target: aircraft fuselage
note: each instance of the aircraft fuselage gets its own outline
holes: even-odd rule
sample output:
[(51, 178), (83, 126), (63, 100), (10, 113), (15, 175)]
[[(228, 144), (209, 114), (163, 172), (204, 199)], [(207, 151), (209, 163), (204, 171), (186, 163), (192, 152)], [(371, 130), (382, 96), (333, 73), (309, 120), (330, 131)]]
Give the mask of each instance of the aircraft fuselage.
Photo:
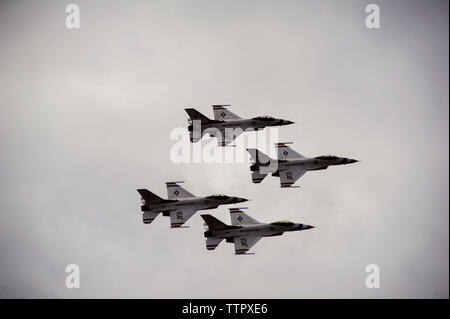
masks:
[(205, 237), (223, 238), (246, 237), (266, 237), (282, 235), (285, 231), (298, 231), (306, 229), (310, 229), (307, 227), (312, 227), (302, 224), (292, 223), (292, 225), (284, 225), (262, 224), (256, 224), (233, 226), (229, 226), (225, 229), (217, 230), (209, 230), (205, 232)]
[(226, 204), (230, 204), (242, 202), (242, 199), (235, 197), (229, 197), (225, 199), (213, 199), (205, 197), (196, 197), (198, 198), (193, 198), (174, 200), (167, 200), (162, 203), (154, 204), (144, 204), (142, 207), (143, 211), (147, 211), (164, 212), (181, 209), (187, 209), (204, 210), (217, 208), (218, 206)]
[(270, 163), (266, 164), (255, 164), (251, 166), (251, 171), (258, 171), (266, 173), (272, 173), (276, 174), (280, 171), (285, 170), (299, 169), (309, 171), (326, 169), (328, 166), (337, 165), (343, 165), (353, 163), (357, 161), (355, 160), (342, 157), (337, 157), (334, 159), (304, 158), (288, 160), (282, 160), (274, 161)]
[(226, 129), (233, 130), (238, 130), (245, 131), (251, 128), (257, 130), (262, 129), (269, 126), (277, 126), (290, 124), (293, 122), (280, 119), (274, 119), (261, 120), (253, 119), (244, 119), (221, 121), (212, 121), (212, 123), (200, 123), (200, 121), (193, 121), (194, 125), (189, 126), (189, 131), (201, 131), (201, 135), (208, 133), (212, 133), (212, 135), (216, 135), (213, 132), (218, 130), (222, 131)]

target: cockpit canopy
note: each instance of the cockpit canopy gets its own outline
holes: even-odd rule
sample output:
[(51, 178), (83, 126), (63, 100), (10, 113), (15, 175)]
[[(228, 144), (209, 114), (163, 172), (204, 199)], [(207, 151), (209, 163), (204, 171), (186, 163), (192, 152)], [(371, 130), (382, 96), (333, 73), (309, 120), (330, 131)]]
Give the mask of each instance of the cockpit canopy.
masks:
[(227, 199), (230, 197), (223, 194), (214, 194), (216, 195), (207, 196), (207, 198), (212, 199), (220, 200), (223, 199)]
[(322, 155), (324, 156), (320, 156), (316, 157), (316, 159), (325, 160), (337, 160), (338, 158), (337, 156), (331, 155)]
[(252, 119), (257, 120), (266, 121), (270, 121), (274, 120), (274, 118), (270, 116), (259, 116)]
[(291, 226), (296, 225), (292, 222), (288, 221), (276, 221), (278, 222), (271, 223), (271, 225), (280, 226)]

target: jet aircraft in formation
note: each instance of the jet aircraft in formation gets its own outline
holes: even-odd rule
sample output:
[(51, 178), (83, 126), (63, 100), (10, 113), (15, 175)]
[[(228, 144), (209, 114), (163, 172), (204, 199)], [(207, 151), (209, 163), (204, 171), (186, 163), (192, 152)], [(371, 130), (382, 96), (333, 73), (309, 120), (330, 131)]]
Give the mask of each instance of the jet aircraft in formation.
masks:
[[(212, 105), (214, 113), (214, 119), (210, 119), (195, 109), (193, 108), (184, 109), (190, 116), (188, 130), (190, 133), (190, 142), (197, 142), (207, 133), (211, 136), (217, 138), (218, 144), (220, 146), (225, 146), (232, 142), (242, 133), (249, 130), (260, 130), (270, 126), (280, 126), (292, 124), (295, 122), (287, 120), (275, 118), (268, 116), (259, 116), (252, 118), (243, 119), (227, 109), (228, 105)], [(197, 126), (195, 121), (197, 121)]]
[[(201, 215), (205, 222), (206, 249), (213, 250), (225, 239), (227, 243), (234, 243), (235, 254), (246, 255), (252, 246), (256, 244), (263, 237), (279, 236), (288, 231), (300, 231), (315, 228), (310, 225), (285, 221), (281, 221), (270, 223), (261, 223), (244, 213), (241, 208), (230, 208), (231, 225), (227, 225), (209, 214)], [(224, 195), (214, 195), (203, 197), (196, 197), (178, 184), (183, 182), (166, 182), (168, 199), (164, 199), (145, 189), (138, 189), (142, 204), (141, 208), (144, 223), (149, 224), (161, 213), (165, 216), (170, 217), (171, 228), (179, 228), (194, 214), (199, 210), (217, 209), (220, 205), (235, 204), (244, 202), (248, 199)], [(280, 178), (281, 187), (291, 187), (302, 176), (308, 171), (323, 170), (330, 166), (350, 164), (358, 161), (353, 159), (328, 155), (313, 157), (306, 157), (290, 148), (286, 143), (277, 143), (276, 146), (278, 155), (278, 159), (273, 159), (257, 149), (251, 148), (247, 149), (254, 161), (250, 168), (253, 183), (259, 183), (269, 174)], [(189, 121), (190, 142), (197, 142), (207, 133), (217, 138), (219, 146), (226, 146), (246, 130), (260, 130), (270, 126), (280, 126), (292, 124), (292, 121), (274, 118), (269, 116), (262, 116), (246, 119), (241, 118), (227, 109), (228, 105), (213, 105), (214, 121), (192, 108), (185, 109), (190, 117)]]
[(143, 221), (145, 224), (149, 224), (161, 213), (165, 216), (169, 216), (170, 220), (171, 228), (180, 227), (199, 210), (206, 210), (218, 208), (221, 205), (241, 203), (248, 200), (244, 198), (221, 195), (214, 195), (203, 197), (197, 197), (179, 185), (181, 182), (167, 182), (166, 185), (167, 189), (168, 199), (163, 199), (146, 189), (139, 189), (137, 190), (141, 196), (141, 210), (143, 213)]
[(251, 156), (254, 162), (250, 167), (252, 174), (252, 179), (253, 183), (259, 183), (269, 174), (280, 178), (281, 187), (290, 187), (301, 177), (308, 171), (324, 170), (330, 166), (339, 165), (344, 165), (359, 162), (356, 160), (343, 157), (339, 157), (332, 155), (326, 155), (314, 157), (306, 157), (287, 146), (288, 143), (277, 143), (276, 146), (278, 154), (278, 159), (273, 159), (256, 149), (247, 149)]
[(246, 254), (250, 248), (256, 244), (261, 238), (266, 237), (281, 236), (284, 232), (309, 230), (315, 227), (299, 223), (295, 223), (288, 221), (281, 221), (269, 223), (261, 223), (244, 213), (241, 208), (230, 208), (231, 225), (227, 225), (214, 217), (210, 215), (201, 215), (205, 222), (207, 230), (203, 233), (206, 238), (206, 248), (213, 251), (224, 239), (229, 243), (234, 243), (235, 254)]

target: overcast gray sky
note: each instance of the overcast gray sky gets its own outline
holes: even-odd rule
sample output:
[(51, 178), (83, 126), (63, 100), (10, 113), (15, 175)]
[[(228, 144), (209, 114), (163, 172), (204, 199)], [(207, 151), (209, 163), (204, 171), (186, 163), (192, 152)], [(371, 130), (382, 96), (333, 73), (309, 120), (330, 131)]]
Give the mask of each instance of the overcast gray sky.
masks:
[[(449, 164), (449, 90), (448, 1), (204, 1), (72, 1), (81, 7), (81, 28), (77, 30), (65, 28), (67, 1), (0, 1), (0, 296), (43, 298), (113, 297), (182, 298), (449, 298)], [(298, 122), (279, 130), (280, 141), (294, 141), (293, 148), (304, 155), (315, 156), (329, 153), (362, 160), (356, 164), (308, 173), (298, 182), (300, 189), (280, 189), (278, 179), (269, 177), (258, 185), (252, 184), (248, 164), (175, 164), (170, 161), (171, 129), (186, 126), (185, 107), (191, 106), (212, 117), (211, 104), (232, 103), (231, 111), (245, 118), (267, 114)], [(264, 223), (284, 219), (320, 226), (316, 229), (262, 240), (253, 248), (254, 256), (235, 256), (232, 244), (223, 243), (214, 251), (206, 251), (200, 213), (188, 220), (189, 229), (170, 229), (167, 217), (158, 217), (152, 225), (143, 225), (137, 188), (146, 188), (165, 198), (165, 181), (186, 180), (185, 187), (198, 196), (220, 193), (250, 198), (248, 214)], [(365, 6), (377, 2), (381, 11), (381, 29), (365, 28)], [(74, 263), (81, 267), (81, 289), (65, 288), (65, 266)], [(365, 288), (365, 266), (374, 263), (380, 266), (381, 288)], [(227, 207), (208, 212), (229, 224)]]

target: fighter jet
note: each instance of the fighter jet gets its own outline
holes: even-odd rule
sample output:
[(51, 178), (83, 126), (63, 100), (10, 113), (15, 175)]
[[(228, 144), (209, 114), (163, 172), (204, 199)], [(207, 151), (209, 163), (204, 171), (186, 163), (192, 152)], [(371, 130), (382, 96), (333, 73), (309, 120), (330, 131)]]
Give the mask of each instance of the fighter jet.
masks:
[(189, 114), (188, 124), (189, 122), (188, 130), (190, 133), (190, 142), (197, 142), (207, 133), (211, 136), (217, 138), (218, 144), (220, 146), (226, 146), (239, 136), (243, 132), (250, 129), (257, 130), (261, 130), (269, 126), (279, 126), (292, 124), (294, 122), (286, 120), (274, 118), (269, 116), (260, 116), (248, 119), (243, 119), (227, 109), (228, 105), (212, 105), (214, 113), (214, 120), (210, 119), (193, 108), (188, 108), (184, 110)]
[(278, 154), (278, 159), (276, 160), (271, 158), (257, 149), (247, 149), (255, 163), (250, 166), (250, 170), (252, 173), (252, 179), (253, 183), (259, 183), (269, 174), (280, 178), (281, 188), (290, 187), (302, 176), (309, 171), (328, 169), (328, 166), (336, 165), (349, 164), (358, 162), (357, 160), (331, 155), (326, 155), (315, 157), (306, 157), (296, 152), (286, 145), (292, 143), (276, 143)]
[(244, 213), (241, 208), (230, 208), (231, 225), (227, 225), (210, 215), (201, 215), (205, 222), (205, 230), (204, 235), (206, 238), (206, 248), (213, 251), (224, 239), (229, 243), (234, 243), (235, 249), (235, 254), (239, 255), (246, 254), (249, 249), (253, 246), (263, 237), (279, 236), (288, 231), (300, 231), (314, 228), (313, 226), (287, 221), (281, 221), (270, 223), (261, 223)]
[(171, 228), (181, 227), (196, 211), (201, 210), (214, 209), (221, 205), (240, 203), (247, 201), (247, 199), (238, 197), (234, 197), (223, 195), (213, 195), (205, 197), (196, 197), (178, 184), (184, 182), (167, 182), (166, 185), (167, 189), (168, 199), (163, 199), (146, 189), (139, 189), (137, 190), (141, 196), (141, 210), (143, 213), (143, 221), (145, 224), (149, 224), (161, 213), (165, 216), (170, 216)]

